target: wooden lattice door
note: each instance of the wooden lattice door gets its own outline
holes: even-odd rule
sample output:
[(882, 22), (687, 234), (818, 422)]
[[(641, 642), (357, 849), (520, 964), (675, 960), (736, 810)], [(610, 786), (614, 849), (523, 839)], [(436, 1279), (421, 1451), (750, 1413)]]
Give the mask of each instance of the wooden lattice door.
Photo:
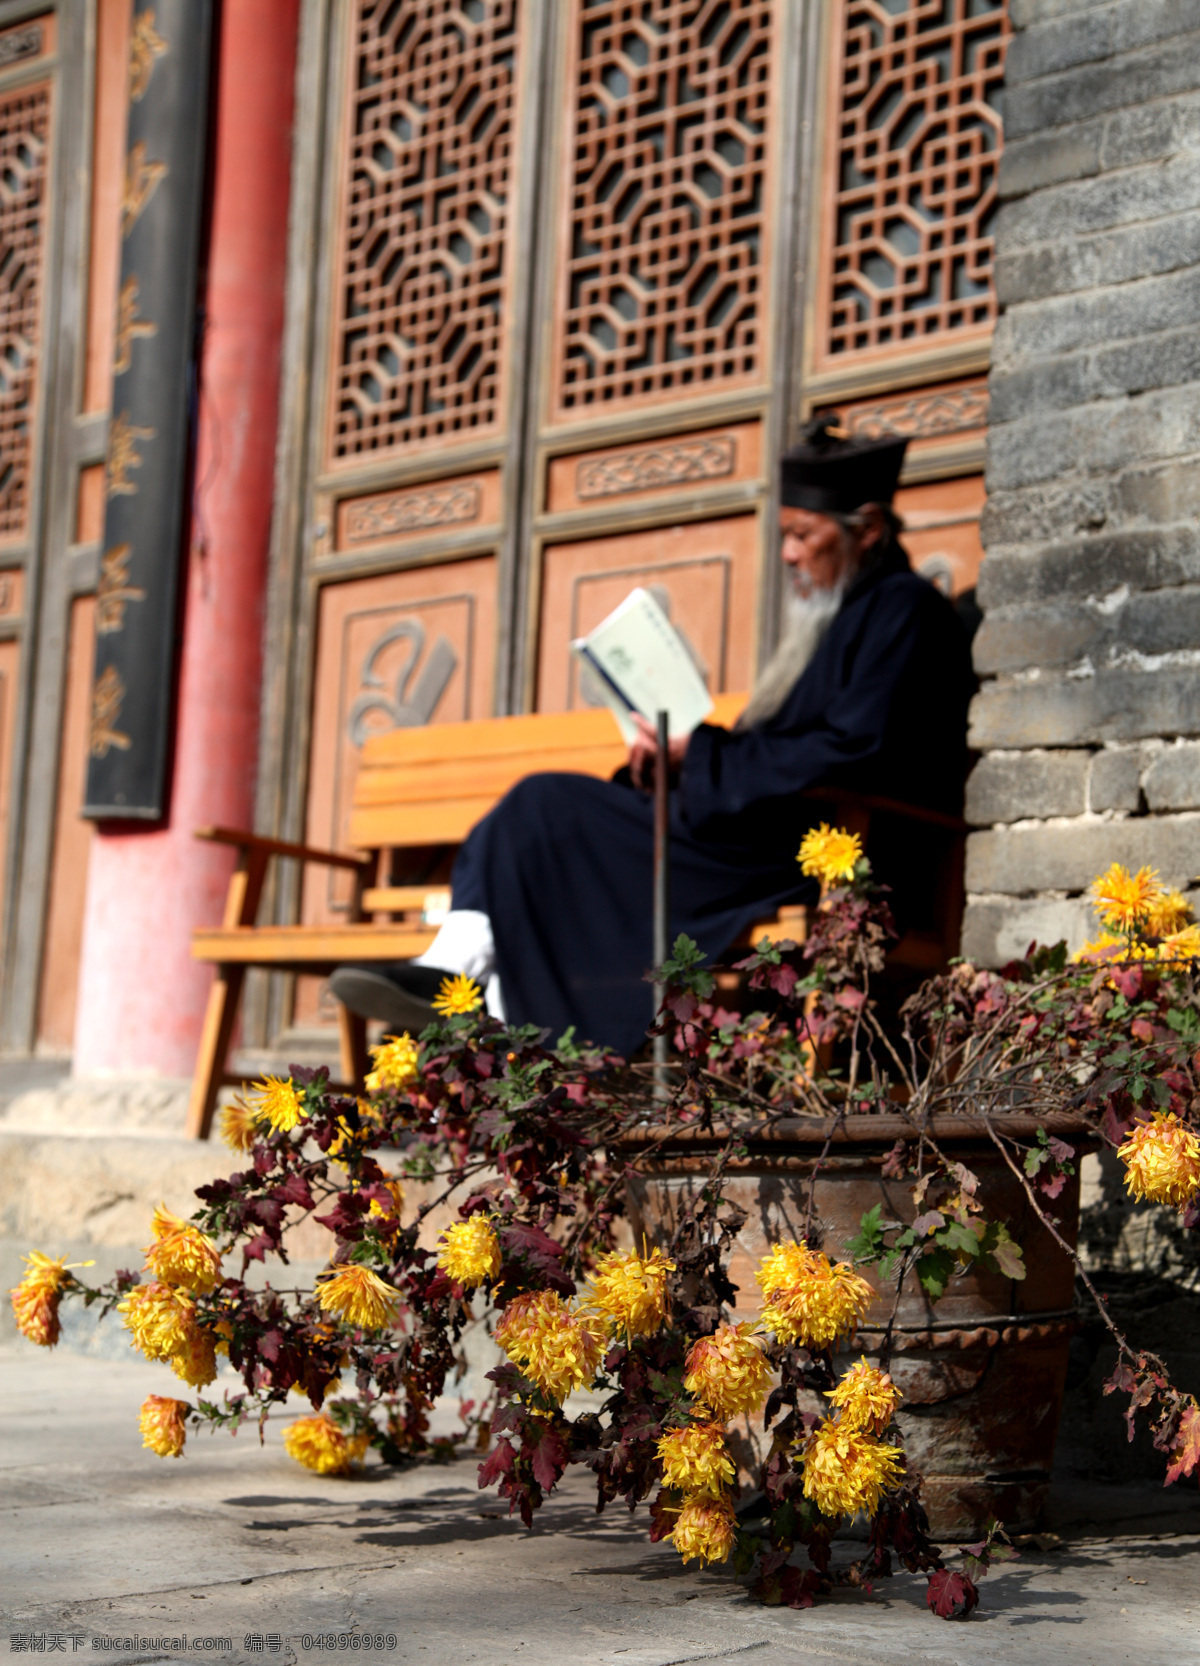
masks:
[(908, 544), (916, 564), (951, 594), (972, 590), (982, 555), (977, 528), (984, 495), (982, 468), (987, 419), (986, 372), (996, 314), (992, 234), (1002, 136), (1000, 98), (1010, 27), (1006, 0), (838, 0), (828, 8), (822, 126), (809, 280), (812, 299), (804, 345), (803, 410), (835, 413), (848, 433), (903, 433), (911, 438), (904, 484), (897, 503), (909, 526)]
[(539, 710), (571, 709), (590, 697), (570, 668), (568, 640), (591, 627), (636, 584), (652, 589), (682, 629), (714, 694), (749, 685), (758, 653), (764, 568), (771, 545), (769, 459), (777, 448), (780, 422), (778, 362), (786, 302), (778, 274), (789, 231), (781, 186), (789, 46), (798, 46), (796, 8), (766, 0), (661, 0), (653, 5), (616, 0), (575, 0), (559, 8), (554, 77), (567, 96), (553, 120), (553, 164), (546, 188), (541, 306), (544, 317), (530, 473), (528, 598), (520, 694)]

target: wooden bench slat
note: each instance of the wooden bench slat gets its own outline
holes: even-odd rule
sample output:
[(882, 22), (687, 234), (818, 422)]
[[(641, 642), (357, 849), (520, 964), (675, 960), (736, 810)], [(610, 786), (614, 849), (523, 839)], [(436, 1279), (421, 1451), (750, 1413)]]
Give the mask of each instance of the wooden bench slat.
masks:
[(538, 714), (391, 730), (368, 738), (363, 750), (363, 762), (402, 761), (407, 764), (529, 752), (577, 751), (588, 747), (621, 744), (614, 716), (606, 708), (563, 714)]
[(192, 958), (219, 963), (314, 972), (346, 962), (405, 960), (425, 952), (436, 936), (436, 928), (366, 923), (335, 925), (310, 925), (219, 928), (197, 928), (192, 937)]
[(624, 749), (593, 749), (583, 754), (558, 753), (494, 758), (475, 758), (456, 763), (378, 766), (362, 772), (356, 783), (354, 801), (357, 808), (373, 808), (384, 804), (398, 806), (413, 803), (438, 803), (477, 797), (499, 798), (512, 786), (530, 774), (559, 769), (608, 779), (625, 761)]
[[(370, 737), (364, 745), (360, 769), (387, 762), (401, 762), (406, 765), (528, 753), (535, 757), (562, 752), (576, 757), (591, 748), (613, 747), (623, 762), (626, 750), (612, 713), (603, 707), (562, 713), (540, 713), (394, 730)], [(736, 720), (748, 698), (744, 692), (716, 695), (710, 722), (726, 725)]]
[(351, 811), (350, 830), (353, 841), (377, 848), (462, 843), (475, 825), (494, 805), (496, 799), (490, 795), (433, 805), (407, 806), (401, 818), (388, 806)]
[(448, 909), (451, 895), (449, 886), (389, 886), (366, 889), (363, 894), (362, 905), (364, 912), (397, 912), (409, 910), (423, 910), (432, 902), (436, 907)]

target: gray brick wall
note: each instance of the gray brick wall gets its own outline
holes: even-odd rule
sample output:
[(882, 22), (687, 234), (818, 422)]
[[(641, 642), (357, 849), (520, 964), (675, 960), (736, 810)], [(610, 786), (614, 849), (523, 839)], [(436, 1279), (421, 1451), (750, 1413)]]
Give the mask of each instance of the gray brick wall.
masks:
[(1000, 211), (997, 224), (997, 284), (1003, 308), (994, 343), (981, 602), (985, 616), (975, 646), (981, 689), (972, 711), (972, 744), (983, 753), (968, 787), (969, 844), (963, 953), (993, 965), (1022, 950), (1032, 937), (1080, 942), (1093, 926), (1083, 893), (1094, 874), (1112, 860), (1157, 866), (1169, 881), (1187, 888), (1200, 874), (1200, 0), (1011, 0), (1016, 33), (1008, 59)]

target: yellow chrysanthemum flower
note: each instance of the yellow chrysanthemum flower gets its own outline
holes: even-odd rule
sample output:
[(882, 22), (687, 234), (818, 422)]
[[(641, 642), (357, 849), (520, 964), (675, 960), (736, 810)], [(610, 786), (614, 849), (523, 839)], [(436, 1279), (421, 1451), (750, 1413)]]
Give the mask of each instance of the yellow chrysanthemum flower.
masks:
[(853, 880), (856, 865), (863, 853), (860, 836), (823, 824), (808, 831), (804, 836), (797, 858), (805, 875), (817, 877), (824, 887), (831, 887), (840, 881)]
[(1151, 1122), (1138, 1124), (1117, 1153), (1126, 1165), (1126, 1187), (1133, 1197), (1183, 1208), (1200, 1190), (1200, 1142), (1174, 1112), (1156, 1112)]
[(189, 1403), (168, 1397), (151, 1395), (143, 1402), (139, 1419), (139, 1428), (143, 1438), (142, 1444), (162, 1458), (182, 1456), (186, 1438), (186, 1418), (191, 1409)]
[(736, 1547), (737, 1524), (731, 1500), (726, 1496), (716, 1497), (699, 1495), (686, 1499), (670, 1537), (685, 1562), (692, 1559), (713, 1563), (726, 1561)]
[(263, 1081), (254, 1084), (260, 1095), (258, 1114), (275, 1132), (290, 1132), (305, 1118), (306, 1112), (301, 1104), (298, 1092), (291, 1078), (285, 1079), (267, 1075)]
[(419, 1046), (406, 1031), (402, 1036), (387, 1039), (381, 1045), (370, 1048), (375, 1067), (365, 1078), (365, 1088), (370, 1093), (401, 1092), (418, 1079)]
[(772, 1368), (751, 1333), (754, 1327), (749, 1321), (737, 1324), (722, 1324), (712, 1335), (700, 1338), (692, 1346), (686, 1358), (685, 1388), (700, 1399), (719, 1419), (726, 1420), (743, 1413), (753, 1417), (760, 1410), (772, 1381)]
[(1185, 896), (1178, 889), (1172, 888), (1164, 891), (1151, 906), (1146, 918), (1145, 926), (1148, 933), (1158, 937), (1166, 937), (1181, 931), (1193, 922), (1192, 909)]
[(828, 1419), (810, 1436), (803, 1453), (804, 1496), (814, 1501), (823, 1514), (831, 1518), (863, 1512), (874, 1516), (884, 1492), (898, 1483), (903, 1474), (902, 1448), (884, 1445), (843, 1419)]
[(547, 1399), (561, 1404), (572, 1391), (593, 1384), (607, 1341), (607, 1330), (602, 1320), (563, 1301), (555, 1291), (522, 1293), (508, 1304), (495, 1331), (495, 1341)]
[(18, 1285), (9, 1291), (16, 1325), (24, 1337), (38, 1346), (55, 1347), (60, 1335), (59, 1308), (63, 1286), (68, 1280), (68, 1270), (64, 1259), (50, 1257), (37, 1250), (23, 1257), (27, 1269)]
[(840, 1421), (872, 1435), (880, 1435), (888, 1426), (900, 1401), (903, 1397), (889, 1375), (872, 1366), (864, 1357), (846, 1371), (829, 1395), (830, 1403), (840, 1411)]
[(780, 1342), (821, 1350), (830, 1347), (838, 1338), (853, 1331), (866, 1312), (873, 1295), (871, 1286), (846, 1263), (832, 1263), (823, 1252), (809, 1250), (805, 1245), (792, 1242), (777, 1245), (762, 1261), (755, 1275), (766, 1299), (761, 1316), (763, 1326), (772, 1331)]
[(494, 1228), (484, 1215), (474, 1214), (465, 1220), (454, 1223), (442, 1233), (436, 1264), (450, 1278), (468, 1290), (498, 1275), (501, 1263), (500, 1244)]
[(466, 1014), (479, 1010), (483, 1003), (483, 994), (478, 984), (463, 973), (444, 979), (432, 1003), (435, 1010), (444, 1017)]
[(170, 1212), (163, 1203), (156, 1208), (151, 1222), (155, 1241), (144, 1249), (148, 1268), (157, 1280), (179, 1286), (193, 1293), (208, 1294), (221, 1280), (221, 1257), (214, 1243), (197, 1227)]
[(1129, 956), (1128, 940), (1103, 931), (1097, 938), (1084, 944), (1071, 957), (1074, 964), (1090, 959), (1105, 960), (1119, 960)]
[(242, 1153), (250, 1153), (262, 1132), (262, 1116), (259, 1110), (240, 1096), (236, 1096), (221, 1110), (220, 1125), (220, 1137), (229, 1149)]
[(195, 1325), (195, 1303), (187, 1294), (161, 1282), (136, 1286), (117, 1306), (133, 1339), (132, 1345), (150, 1359), (169, 1359), (190, 1346)]
[(363, 1329), (379, 1329), (394, 1323), (401, 1297), (399, 1292), (367, 1267), (355, 1264), (340, 1264), (331, 1269), (330, 1273), (317, 1286), (317, 1300), (323, 1311), (332, 1312), (350, 1324)]
[(1168, 961), (1176, 961), (1200, 957), (1200, 925), (1188, 924), (1164, 937), (1158, 947), (1158, 958)]
[(348, 1435), (325, 1412), (297, 1420), (283, 1431), (283, 1444), (288, 1455), (303, 1466), (322, 1475), (344, 1474), (363, 1457), (369, 1443), (369, 1437), (363, 1433)]
[(1156, 870), (1143, 866), (1134, 875), (1121, 865), (1114, 862), (1106, 872), (1095, 879), (1091, 888), (1092, 900), (1104, 924), (1111, 929), (1127, 932), (1144, 923), (1151, 911), (1162, 899), (1164, 890)]
[(652, 1335), (666, 1322), (669, 1309), (668, 1275), (677, 1267), (657, 1247), (645, 1254), (613, 1252), (599, 1257), (589, 1296), (590, 1303), (611, 1321), (615, 1330), (627, 1337)]
[(722, 1426), (716, 1423), (702, 1423), (668, 1431), (659, 1439), (657, 1451), (661, 1461), (664, 1485), (675, 1491), (693, 1496), (719, 1497), (735, 1480), (735, 1467), (728, 1451)]
[(399, 1230), (404, 1199), (403, 1187), (396, 1181), (384, 1181), (383, 1184), (391, 1200), (390, 1206), (384, 1206), (376, 1199), (372, 1199), (368, 1212), (368, 1218), (379, 1223), (380, 1229), (390, 1238)]
[(190, 1329), (186, 1340), (182, 1347), (170, 1356), (170, 1364), (176, 1375), (191, 1387), (200, 1388), (213, 1382), (217, 1374), (217, 1339), (212, 1332), (195, 1322)]

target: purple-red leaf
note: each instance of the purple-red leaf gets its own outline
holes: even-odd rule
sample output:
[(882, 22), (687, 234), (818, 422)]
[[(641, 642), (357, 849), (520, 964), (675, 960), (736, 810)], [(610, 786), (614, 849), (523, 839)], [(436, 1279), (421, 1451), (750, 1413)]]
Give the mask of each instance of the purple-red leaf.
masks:
[(927, 1604), (932, 1611), (943, 1619), (966, 1619), (978, 1603), (978, 1590), (974, 1583), (967, 1575), (946, 1569), (940, 1569), (930, 1574), (927, 1591)]

